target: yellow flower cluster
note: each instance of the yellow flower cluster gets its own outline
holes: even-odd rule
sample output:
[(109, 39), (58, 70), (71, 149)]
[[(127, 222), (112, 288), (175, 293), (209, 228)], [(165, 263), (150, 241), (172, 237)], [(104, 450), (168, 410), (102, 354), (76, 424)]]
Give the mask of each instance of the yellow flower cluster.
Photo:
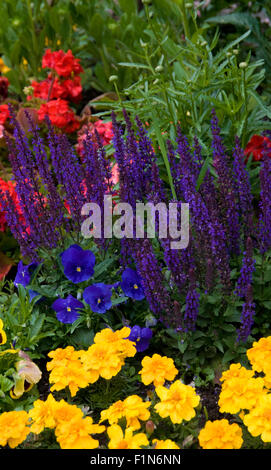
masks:
[(219, 400), (218, 403), (220, 407), (220, 411), (235, 414), (244, 409), (251, 409), (256, 406), (264, 393), (264, 380), (261, 378), (253, 378), (254, 371), (243, 368), (240, 363), (237, 364), (231, 364), (229, 370), (223, 373), (220, 380), (223, 382)]
[(171, 381), (175, 378), (179, 371), (175, 367), (173, 359), (163, 356), (163, 357), (158, 354), (155, 354), (151, 357), (145, 356), (142, 362), (142, 368), (139, 372), (143, 384), (148, 385), (153, 383), (155, 387), (160, 385), (164, 385), (166, 380)]
[(131, 330), (127, 326), (115, 332), (107, 328), (96, 334), (94, 338), (94, 344), (89, 347), (87, 351), (75, 351), (73, 347), (69, 346), (64, 349), (60, 348), (47, 354), (53, 360), (47, 364), (47, 369), (51, 371), (49, 381), (53, 384), (51, 391), (60, 390), (69, 387), (72, 397), (76, 394), (79, 388), (84, 388), (95, 382), (101, 377), (108, 380), (118, 374), (124, 364), (125, 358), (132, 357), (136, 354), (136, 349), (133, 342), (127, 339)]
[(198, 437), (200, 446), (204, 449), (237, 449), (241, 448), (243, 442), (242, 435), (242, 429), (235, 423), (231, 424), (225, 419), (221, 419), (223, 420), (207, 421), (204, 428), (200, 432)]
[(59, 401), (55, 400), (51, 393), (45, 401), (39, 400), (34, 402), (34, 406), (28, 413), (30, 420), (30, 432), (37, 434), (41, 433), (46, 428), (55, 429), (55, 434), (57, 441), (62, 449), (93, 449), (99, 447), (99, 441), (91, 436), (91, 434), (97, 434), (105, 432), (105, 427), (93, 423), (92, 417), (84, 417), (82, 410), (76, 406), (68, 403), (63, 400)]
[[(253, 370), (249, 370), (239, 364), (232, 364), (228, 370), (223, 373), (221, 378), (222, 388), (218, 402), (221, 412), (228, 412), (234, 414), (239, 413), (239, 416), (247, 427), (251, 435), (255, 437), (260, 435), (263, 442), (271, 442), (271, 395), (270, 391), (271, 385), (271, 336), (270, 336), (253, 343), (253, 347), (247, 351), (247, 355)], [(255, 372), (261, 373), (263, 377), (255, 377)]]
[(200, 401), (200, 397), (196, 393), (193, 387), (183, 384), (181, 381), (177, 380), (168, 388), (163, 386), (159, 386), (156, 388), (156, 392), (161, 401), (154, 406), (155, 409), (162, 418), (170, 417), (171, 421), (174, 423), (182, 423), (183, 420), (190, 421), (195, 415), (195, 409), (198, 405)]
[(107, 419), (110, 425), (116, 424), (122, 418), (126, 418), (127, 427), (133, 430), (140, 429), (140, 421), (146, 421), (150, 418), (150, 413), (148, 409), (152, 402), (144, 402), (140, 396), (134, 395), (129, 396), (123, 401), (120, 400), (111, 405), (108, 409), (101, 411), (101, 417), (100, 422), (106, 421)]

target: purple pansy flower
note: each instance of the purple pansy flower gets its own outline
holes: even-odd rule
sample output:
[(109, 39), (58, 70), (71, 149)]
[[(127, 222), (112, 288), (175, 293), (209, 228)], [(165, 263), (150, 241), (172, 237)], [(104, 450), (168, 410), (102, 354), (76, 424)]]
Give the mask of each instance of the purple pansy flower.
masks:
[(88, 280), (94, 274), (95, 256), (92, 251), (83, 249), (78, 245), (72, 245), (60, 255), (64, 269), (64, 273), (67, 278), (71, 281), (76, 284)]
[(112, 304), (111, 299), (112, 294), (111, 287), (102, 283), (98, 283), (92, 285), (88, 287), (84, 290), (83, 297), (85, 301), (91, 308), (93, 312), (98, 313), (104, 313), (111, 308)]
[(23, 261), (20, 261), (18, 265), (17, 273), (14, 282), (14, 284), (17, 288), (19, 284), (20, 284), (25, 287), (30, 283), (31, 277), (38, 265), (38, 263), (33, 262), (28, 265), (23, 265)]
[(150, 341), (152, 337), (152, 331), (151, 329), (146, 327), (142, 328), (140, 326), (136, 325), (131, 328), (131, 330), (130, 334), (128, 338), (128, 339), (136, 343), (135, 345), (138, 352), (142, 352), (148, 348), (149, 346)]
[(140, 277), (136, 271), (130, 268), (126, 268), (123, 273), (122, 276), (122, 281), (120, 285), (125, 295), (135, 300), (141, 300), (145, 298), (145, 296)]
[(56, 311), (56, 315), (58, 320), (63, 323), (72, 323), (78, 318), (80, 314), (79, 314), (78, 310), (84, 308), (84, 304), (76, 299), (71, 295), (67, 295), (69, 296), (65, 299), (58, 298), (52, 305), (52, 308)]

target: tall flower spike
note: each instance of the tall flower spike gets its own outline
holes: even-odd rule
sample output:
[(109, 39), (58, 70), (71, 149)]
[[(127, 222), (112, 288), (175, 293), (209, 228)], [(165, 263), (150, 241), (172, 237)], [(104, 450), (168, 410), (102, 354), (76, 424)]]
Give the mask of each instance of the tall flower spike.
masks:
[(245, 155), (243, 150), (240, 144), (240, 140), (237, 136), (235, 139), (235, 145), (233, 151), (233, 164), (234, 176), (236, 184), (236, 191), (239, 197), (239, 206), (245, 233), (246, 236), (250, 236), (254, 234), (253, 217), (252, 195), (248, 172), (245, 165)]
[(185, 331), (191, 331), (195, 330), (198, 313), (199, 308), (199, 304), (200, 294), (196, 291), (195, 272), (193, 269), (190, 269), (189, 275), (190, 281), (188, 292), (186, 298), (186, 307), (184, 317), (184, 325)]
[(253, 325), (255, 312), (255, 304), (253, 301), (253, 292), (252, 287), (250, 284), (247, 288), (246, 297), (243, 307), (241, 317), (241, 325), (238, 332), (238, 341), (246, 341), (250, 333), (252, 325)]
[(260, 176), (259, 174), (260, 180), (261, 190), (260, 197), (260, 201), (259, 234), (259, 245), (261, 253), (263, 254), (271, 248), (271, 187), (270, 183), (271, 177), (271, 158), (264, 154), (261, 165)]
[(140, 275), (143, 288), (147, 300), (153, 313), (163, 318), (163, 317), (167, 318), (167, 314), (169, 310), (170, 302), (169, 294), (163, 285), (164, 283), (163, 275), (159, 264), (154, 254), (152, 245), (149, 239), (143, 240), (128, 240), (130, 251), (135, 262), (138, 274)]
[(218, 177), (218, 187), (221, 198), (221, 204), (224, 208), (223, 213), (228, 234), (229, 244), (230, 251), (236, 254), (240, 254), (240, 248), (239, 244), (240, 234), (239, 216), (236, 203), (236, 196), (234, 184), (227, 163), (227, 157), (220, 133), (217, 117), (213, 109), (212, 116), (212, 123), (211, 121), (213, 140), (212, 144), (213, 150), (213, 164), (216, 170)]
[(255, 267), (255, 259), (253, 259), (253, 246), (252, 239), (248, 236), (246, 243), (246, 249), (243, 255), (243, 261), (240, 275), (237, 282), (236, 292), (238, 296), (245, 298), (248, 286), (252, 285), (252, 277)]

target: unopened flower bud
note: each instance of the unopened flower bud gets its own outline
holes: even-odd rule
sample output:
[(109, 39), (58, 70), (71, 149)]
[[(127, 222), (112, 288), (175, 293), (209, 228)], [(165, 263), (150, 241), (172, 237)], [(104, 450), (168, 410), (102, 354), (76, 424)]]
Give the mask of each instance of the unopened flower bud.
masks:
[(239, 64), (239, 68), (244, 69), (248, 67), (248, 63), (246, 62), (242, 62)]
[(150, 4), (152, 0), (142, 0), (142, 3), (145, 4)]
[(186, 3), (185, 6), (188, 10), (189, 9), (193, 8), (193, 3)]
[(234, 49), (233, 52), (233, 54), (238, 55), (239, 51), (238, 49)]
[(161, 65), (158, 65), (155, 69), (156, 72), (162, 72), (164, 69), (165, 68)]
[(109, 78), (109, 82), (114, 82), (118, 80), (118, 76), (116, 75), (111, 75)]
[(152, 420), (148, 420), (150, 421), (147, 421), (145, 427), (147, 434), (151, 435), (154, 431), (155, 429), (155, 425)]

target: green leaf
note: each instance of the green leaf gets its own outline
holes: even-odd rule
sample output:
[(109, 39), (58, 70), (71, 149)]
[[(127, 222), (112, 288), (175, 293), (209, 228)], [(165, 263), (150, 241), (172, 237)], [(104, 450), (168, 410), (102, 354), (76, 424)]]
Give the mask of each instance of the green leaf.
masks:
[(209, 166), (212, 160), (212, 158), (211, 157), (207, 157), (204, 162), (204, 164), (203, 164), (198, 177), (196, 185), (196, 190), (198, 191), (203, 181), (207, 171), (208, 171)]

